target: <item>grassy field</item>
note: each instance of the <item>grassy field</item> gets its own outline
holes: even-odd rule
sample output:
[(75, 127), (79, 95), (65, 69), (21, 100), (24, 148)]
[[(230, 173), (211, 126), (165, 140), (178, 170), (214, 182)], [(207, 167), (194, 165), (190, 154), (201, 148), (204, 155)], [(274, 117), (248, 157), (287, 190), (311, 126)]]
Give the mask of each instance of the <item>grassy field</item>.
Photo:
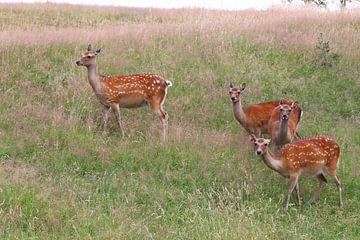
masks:
[[(66, 5), (12, 5), (0, 4), (0, 239), (360, 239), (360, 159), (357, 154), (360, 150), (360, 50), (360, 11), (324, 12), (308, 9), (274, 9), (260, 12), (254, 11), (229, 12), (190, 9), (168, 10), (70, 6)], [(304, 205), (300, 207), (293, 205), (286, 211), (282, 206), (286, 191), (286, 180), (272, 171), (256, 156), (248, 142), (248, 136), (233, 117), (231, 104), (227, 94), (230, 80), (235, 84), (246, 83), (247, 87), (243, 95), (243, 105), (279, 98), (292, 98), (297, 100), (305, 112), (299, 127), (301, 136), (324, 134), (336, 139), (342, 149), (339, 172), (343, 185), (344, 209), (338, 209), (336, 188), (330, 178), (317, 203), (311, 206), (306, 204), (311, 192), (319, 184), (313, 178), (300, 178), (300, 187)], [(165, 145), (160, 144), (160, 121), (147, 108), (122, 110), (127, 136), (123, 138), (112, 114), (110, 120), (110, 134), (102, 136), (101, 109), (86, 79), (86, 69), (75, 66), (75, 61), (85, 49), (88, 42), (103, 49), (98, 59), (98, 70), (104, 74), (159, 73), (175, 84), (169, 89), (165, 107), (170, 116), (169, 143)], [(320, 65), (324, 52), (316, 48), (317, 38), (321, 32), (337, 57), (326, 59), (332, 66)]]

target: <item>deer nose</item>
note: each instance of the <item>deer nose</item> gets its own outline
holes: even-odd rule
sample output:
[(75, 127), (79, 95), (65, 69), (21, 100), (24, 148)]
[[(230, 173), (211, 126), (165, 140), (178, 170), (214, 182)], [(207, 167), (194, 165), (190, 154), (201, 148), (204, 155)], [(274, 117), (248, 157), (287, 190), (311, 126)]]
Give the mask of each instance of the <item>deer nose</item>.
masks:
[(256, 155), (261, 155), (262, 153), (262, 151), (261, 150), (257, 150), (256, 153)]
[(283, 115), (282, 118), (284, 120), (288, 120), (288, 116), (287, 115)]
[(231, 100), (234, 101), (237, 99), (235, 97), (231, 97)]
[(79, 67), (80, 64), (80, 61), (78, 60), (77, 59), (76, 63)]

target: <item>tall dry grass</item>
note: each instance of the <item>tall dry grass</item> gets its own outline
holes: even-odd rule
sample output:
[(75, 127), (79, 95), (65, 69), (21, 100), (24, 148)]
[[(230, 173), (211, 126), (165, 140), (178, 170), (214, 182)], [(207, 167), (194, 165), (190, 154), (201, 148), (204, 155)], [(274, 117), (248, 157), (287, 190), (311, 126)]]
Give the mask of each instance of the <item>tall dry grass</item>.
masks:
[[(166, 10), (111, 7), (91, 7), (68, 5), (44, 4), (31, 5), (25, 4), (1, 4), (0, 9), (27, 9), (54, 12), (59, 10), (63, 11), (78, 12), (95, 11), (99, 13), (98, 17), (102, 17), (101, 13), (120, 14), (127, 14), (127, 16), (135, 16), (136, 20), (121, 19), (109, 22), (108, 24), (101, 22), (92, 26), (87, 26), (86, 21), (75, 28), (70, 26), (37, 25), (30, 21), (23, 22), (21, 18), (16, 22), (8, 23), (7, 28), (0, 32), (0, 37), (3, 47), (14, 44), (19, 45), (23, 44), (30, 45), (66, 42), (95, 42), (115, 37), (122, 39), (137, 39), (141, 38), (148, 39), (161, 33), (166, 34), (186, 35), (196, 32), (209, 37), (218, 36), (224, 36), (243, 35), (249, 37), (255, 42), (265, 44), (279, 44), (292, 48), (307, 48), (312, 51), (320, 32), (329, 40), (334, 51), (351, 56), (357, 57), (357, 37), (360, 31), (358, 25), (360, 18), (359, 10), (355, 9), (335, 12), (322, 11), (311, 7), (303, 8), (283, 7), (260, 11), (247, 10), (243, 11), (215, 11), (199, 9)], [(6, 19), (8, 15), (12, 16), (7, 12), (3, 18)], [(21, 26), (16, 29), (12, 25)], [(55, 15), (55, 18), (62, 18)], [(76, 21), (72, 23), (77, 25)]]

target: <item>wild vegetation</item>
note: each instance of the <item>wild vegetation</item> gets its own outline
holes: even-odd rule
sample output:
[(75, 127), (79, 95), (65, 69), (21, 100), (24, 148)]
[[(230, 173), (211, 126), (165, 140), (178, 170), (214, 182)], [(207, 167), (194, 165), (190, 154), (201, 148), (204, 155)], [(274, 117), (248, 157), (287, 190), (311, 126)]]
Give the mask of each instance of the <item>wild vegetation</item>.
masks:
[[(1, 4), (0, 9), (0, 93), (0, 239), (275, 239), (357, 239), (360, 234), (359, 222), (360, 180), (359, 162), (360, 140), (359, 37), (360, 31), (360, 14), (358, 10), (335, 12), (318, 11), (313, 9), (273, 9), (265, 11), (246, 11), (234, 12), (193, 9), (169, 10), (96, 7), (44, 4), (36, 5), (14, 4)], [(243, 105), (274, 99), (289, 98), (297, 100), (305, 112), (297, 130), (303, 136), (325, 134), (336, 140), (342, 150), (338, 171), (342, 181), (344, 208), (338, 209), (335, 184), (329, 182), (314, 205), (290, 206), (288, 210), (282, 208), (286, 185), (283, 178), (267, 168), (255, 154), (249, 143), (248, 135), (234, 118), (228, 92), (229, 81), (237, 85), (245, 82), (248, 90), (242, 94)], [(169, 89), (165, 107), (170, 116), (168, 144), (161, 144), (158, 118), (146, 108), (136, 109), (122, 109), (126, 137), (122, 136), (114, 116), (110, 116), (108, 136), (102, 136), (101, 107), (93, 95), (84, 69), (76, 66), (75, 62), (89, 42), (102, 49), (97, 62), (99, 72), (109, 75), (140, 73), (157, 73), (172, 81), (174, 86)], [(322, 64), (316, 47), (320, 32), (332, 52), (338, 55), (331, 65)], [(306, 203), (318, 183), (311, 178), (300, 179), (301, 200)]]

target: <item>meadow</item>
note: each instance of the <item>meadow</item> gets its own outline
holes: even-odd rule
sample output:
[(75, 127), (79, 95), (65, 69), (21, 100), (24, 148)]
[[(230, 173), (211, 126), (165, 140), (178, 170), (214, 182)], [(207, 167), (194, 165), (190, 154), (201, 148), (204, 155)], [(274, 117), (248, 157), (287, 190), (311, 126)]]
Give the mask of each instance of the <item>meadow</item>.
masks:
[[(264, 11), (214, 11), (199, 9), (185, 9), (173, 10), (78, 6), (47, 4), (0, 4), (0, 239), (360, 239), (360, 159), (357, 153), (360, 149), (360, 40), (360, 10), (329, 12), (308, 8), (301, 9), (277, 8)], [(270, 170), (255, 154), (249, 142), (248, 135), (234, 118), (228, 92), (229, 81), (237, 85), (246, 82), (247, 88), (242, 95), (243, 105), (274, 99), (289, 98), (296, 99), (305, 112), (299, 126), (299, 133), (303, 136), (326, 134), (337, 141), (341, 149), (341, 158), (338, 171), (343, 185), (344, 208), (338, 209), (336, 187), (328, 176), (329, 182), (314, 205), (305, 204), (318, 183), (314, 178), (300, 178), (300, 186), (303, 206), (297, 208), (294, 195), (289, 209), (285, 210), (282, 206), (288, 182), (278, 174)], [(159, 120), (148, 108), (122, 109), (126, 136), (122, 137), (114, 116), (110, 116), (108, 136), (102, 136), (101, 106), (95, 98), (88, 82), (85, 68), (76, 66), (75, 62), (89, 42), (102, 50), (97, 62), (99, 72), (109, 75), (140, 73), (159, 73), (174, 83), (168, 92), (165, 108), (169, 115), (169, 142), (161, 145)], [(321, 32), (325, 41), (329, 41), (330, 53), (316, 47)]]

